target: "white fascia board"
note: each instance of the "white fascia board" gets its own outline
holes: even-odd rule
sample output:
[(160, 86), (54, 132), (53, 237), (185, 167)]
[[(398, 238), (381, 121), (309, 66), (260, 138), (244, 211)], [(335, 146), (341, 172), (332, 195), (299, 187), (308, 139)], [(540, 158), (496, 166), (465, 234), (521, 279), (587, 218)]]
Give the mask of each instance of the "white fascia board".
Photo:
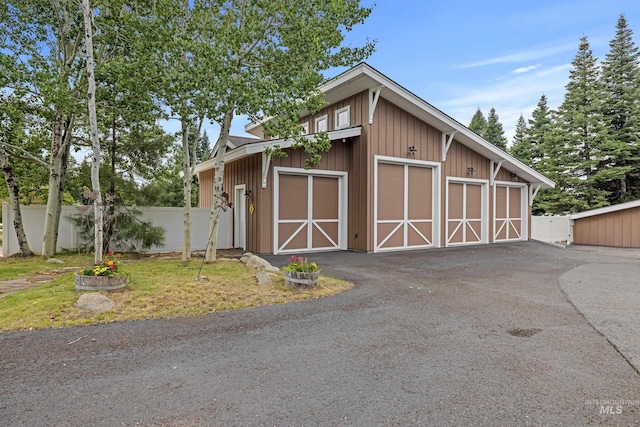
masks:
[[(357, 79), (366, 78), (365, 85), (370, 88), (382, 85), (381, 95), (392, 102), (397, 100), (407, 104), (409, 108), (404, 109), (432, 125), (442, 132), (447, 134), (457, 130), (456, 137), (462, 144), (468, 143), (470, 147), (490, 160), (498, 162), (503, 161), (503, 167), (525, 179), (533, 184), (540, 184), (545, 188), (555, 188), (554, 182), (479, 136), (457, 121), (436, 108), (367, 64), (363, 62), (359, 64), (328, 81), (319, 87), (319, 91), (327, 96), (331, 91), (340, 91), (343, 87), (345, 90), (357, 91), (356, 87), (363, 89), (355, 83)], [(262, 123), (253, 123), (245, 126), (245, 130), (249, 132), (259, 127)]]
[[(351, 83), (356, 79), (362, 76), (366, 76), (377, 84), (384, 86), (382, 93), (383, 97), (386, 92), (389, 99), (388, 91), (409, 104), (418, 111), (418, 116), (425, 113), (434, 120), (428, 120), (433, 126), (434, 121), (440, 125), (435, 127), (442, 132), (449, 133), (456, 130), (458, 139), (465, 139), (473, 145), (479, 146), (482, 155), (494, 161), (504, 161), (503, 166), (511, 166), (510, 170), (533, 183), (539, 183), (546, 187), (551, 188), (555, 187), (555, 183), (546, 177), (477, 135), (463, 125), (395, 82), (365, 63), (361, 63), (319, 87), (320, 91), (326, 94), (333, 90), (337, 90), (344, 85)], [(470, 147), (477, 152), (479, 147)]]
[[(255, 154), (264, 152), (267, 147), (272, 148), (277, 145), (282, 149), (289, 148), (294, 144), (294, 140), (290, 139), (276, 139), (278, 140), (263, 141), (263, 142), (247, 144), (229, 152), (225, 156), (225, 161), (226, 163)], [(353, 127), (327, 132), (328, 136), (331, 141), (360, 136), (362, 131), (361, 126)], [(309, 139), (310, 139), (315, 135), (313, 134), (304, 136)]]
[(584, 218), (599, 215), (610, 213), (622, 210), (640, 207), (640, 200), (636, 200), (611, 206), (604, 207), (569, 215), (570, 220), (572, 220)]
[(215, 158), (212, 158), (207, 160), (196, 165), (194, 169), (194, 173), (197, 174), (206, 170), (208, 170), (214, 168), (215, 162)]

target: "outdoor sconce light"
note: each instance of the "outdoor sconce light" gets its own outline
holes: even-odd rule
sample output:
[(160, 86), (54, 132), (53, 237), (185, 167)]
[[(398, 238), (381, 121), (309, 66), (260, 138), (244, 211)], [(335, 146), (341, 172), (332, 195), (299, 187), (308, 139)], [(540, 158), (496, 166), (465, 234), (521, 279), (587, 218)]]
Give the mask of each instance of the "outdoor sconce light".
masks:
[(467, 170), (467, 172), (469, 176), (473, 176), (475, 172), (475, 171), (474, 167), (468, 167)]
[(415, 158), (415, 154), (417, 151), (416, 147), (414, 146), (409, 146), (408, 150), (410, 155)]
[(517, 174), (513, 173), (511, 173), (511, 177), (512, 181), (516, 182), (518, 181), (518, 177)]
[(250, 190), (246, 190), (244, 194), (244, 196), (248, 198), (252, 195), (252, 191)]

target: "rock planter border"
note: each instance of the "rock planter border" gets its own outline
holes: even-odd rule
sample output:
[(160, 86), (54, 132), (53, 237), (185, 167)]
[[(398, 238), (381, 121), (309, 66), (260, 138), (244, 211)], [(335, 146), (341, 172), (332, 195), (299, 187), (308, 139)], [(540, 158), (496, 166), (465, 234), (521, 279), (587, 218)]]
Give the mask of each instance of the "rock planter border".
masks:
[(75, 287), (77, 291), (103, 291), (116, 290), (125, 287), (128, 280), (128, 275), (116, 276), (88, 276), (77, 273), (74, 276)]

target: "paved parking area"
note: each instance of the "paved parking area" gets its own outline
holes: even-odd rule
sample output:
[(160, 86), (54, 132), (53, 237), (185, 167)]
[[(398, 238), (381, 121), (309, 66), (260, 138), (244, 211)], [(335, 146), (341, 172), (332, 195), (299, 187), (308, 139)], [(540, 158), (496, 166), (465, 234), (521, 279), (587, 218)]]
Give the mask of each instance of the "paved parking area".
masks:
[[(573, 293), (583, 294), (573, 283), (593, 276), (592, 265), (604, 265), (623, 274), (637, 263), (636, 259), (559, 249), (533, 242), (387, 254), (331, 253), (312, 255), (326, 274), (355, 281), (356, 289), (330, 298), (184, 319), (119, 323), (99, 326), (0, 335), (0, 425), (306, 425), (334, 426), (404, 425), (634, 425), (640, 421), (640, 375), (605, 335), (590, 324), (589, 315), (581, 313), (581, 301), (570, 302)], [(284, 265), (287, 257), (268, 257), (275, 264)], [(633, 283), (621, 284), (619, 292), (633, 291)]]
[(560, 286), (570, 302), (582, 313), (592, 326), (605, 336), (616, 349), (640, 372), (640, 250), (584, 246), (569, 247), (570, 252), (590, 255), (595, 258), (591, 262), (579, 266), (562, 275), (559, 280)]

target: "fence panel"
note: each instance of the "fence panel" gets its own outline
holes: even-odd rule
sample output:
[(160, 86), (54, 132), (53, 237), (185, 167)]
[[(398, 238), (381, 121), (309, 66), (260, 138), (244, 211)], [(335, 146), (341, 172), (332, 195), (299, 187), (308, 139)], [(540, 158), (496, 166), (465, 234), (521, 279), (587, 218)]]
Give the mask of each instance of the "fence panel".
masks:
[(569, 216), (531, 216), (531, 238), (537, 240), (547, 242), (568, 242), (570, 230), (569, 222)]
[[(183, 209), (170, 207), (143, 207), (138, 209), (141, 213), (141, 220), (151, 221), (153, 225), (162, 227), (165, 231), (165, 244), (160, 247), (153, 246), (148, 252), (153, 253), (182, 251), (183, 221)], [(39, 254), (41, 251), (46, 205), (22, 205), (21, 210), (24, 228), (31, 250)], [(191, 208), (192, 225), (191, 234), (191, 247), (193, 251), (206, 249), (208, 239), (210, 208)], [(78, 250), (78, 233), (75, 226), (66, 218), (78, 212), (75, 206), (63, 206), (61, 213), (57, 250)], [(13, 221), (13, 215), (7, 202), (2, 204), (3, 220), (3, 240), (2, 244), (3, 256), (9, 256), (19, 252)], [(227, 249), (232, 247), (233, 237), (233, 220), (232, 211), (221, 212), (218, 230), (218, 249)]]

